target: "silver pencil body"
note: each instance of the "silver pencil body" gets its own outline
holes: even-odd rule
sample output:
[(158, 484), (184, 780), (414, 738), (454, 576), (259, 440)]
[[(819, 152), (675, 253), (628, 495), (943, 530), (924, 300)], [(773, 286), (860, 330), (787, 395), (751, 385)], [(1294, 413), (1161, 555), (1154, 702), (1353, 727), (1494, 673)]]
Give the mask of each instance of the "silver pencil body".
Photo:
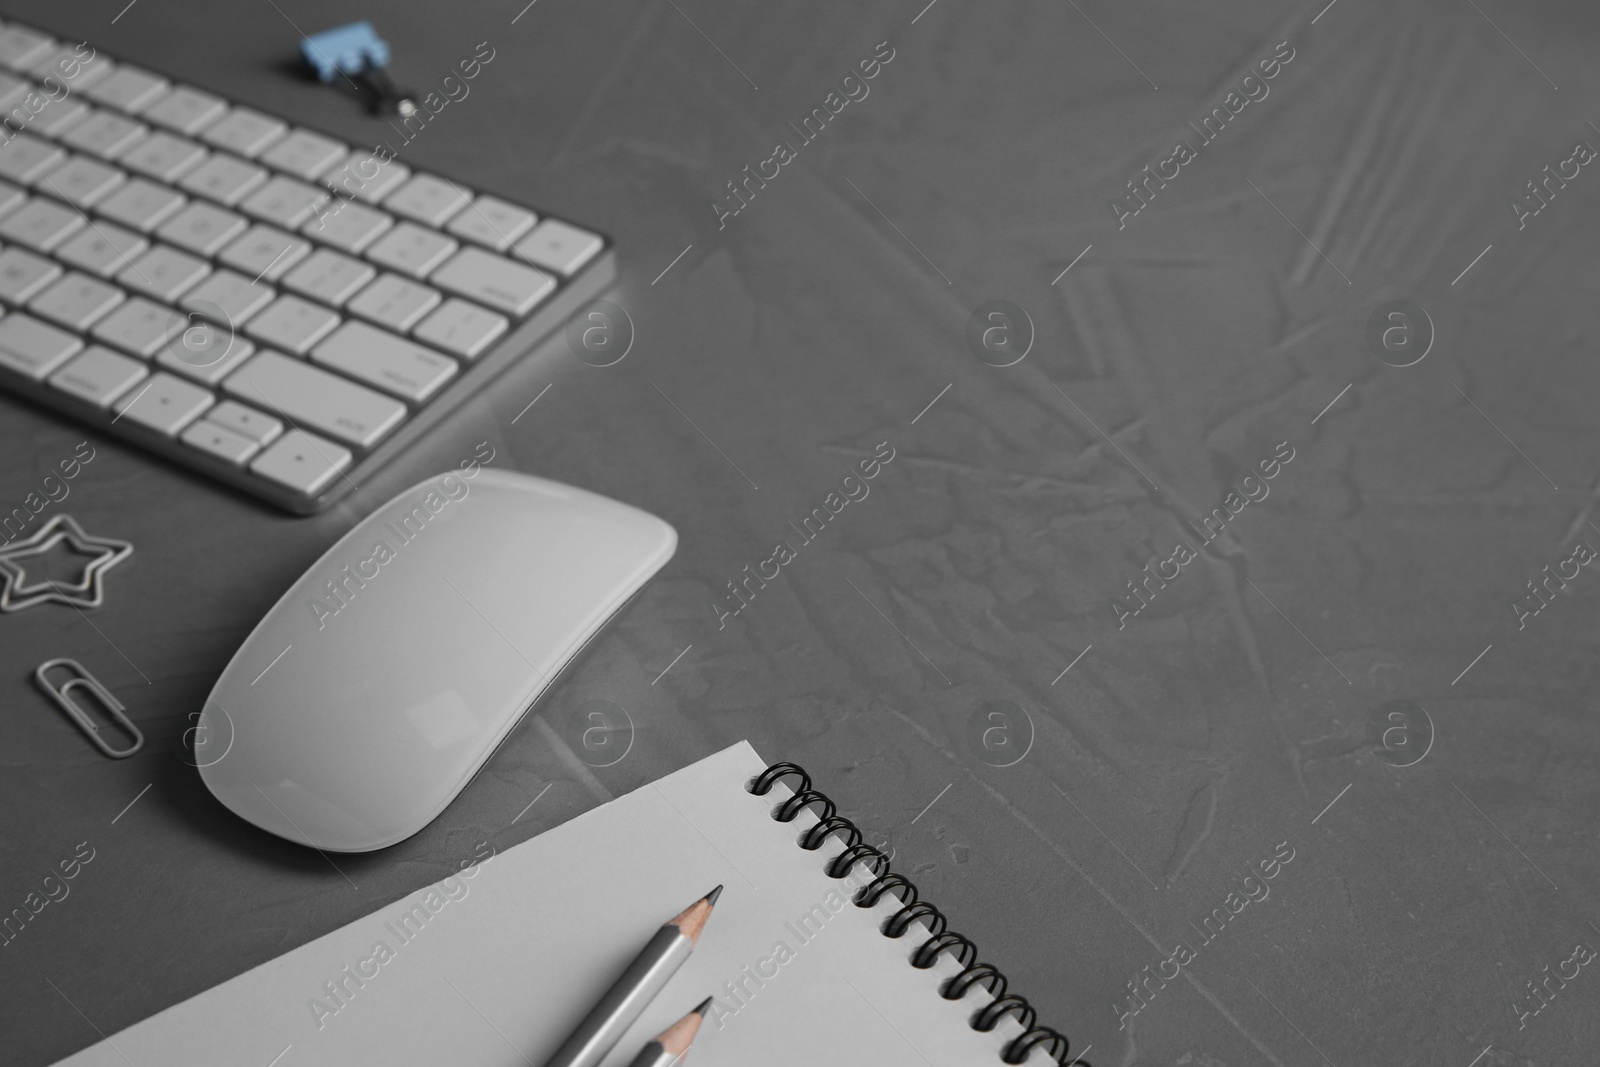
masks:
[(597, 1067), (691, 953), (694, 942), (676, 926), (668, 924), (658, 931), (544, 1067)]
[(652, 1040), (640, 1052), (631, 1063), (629, 1067), (671, 1067), (680, 1060), (677, 1055), (669, 1051), (657, 1040)]

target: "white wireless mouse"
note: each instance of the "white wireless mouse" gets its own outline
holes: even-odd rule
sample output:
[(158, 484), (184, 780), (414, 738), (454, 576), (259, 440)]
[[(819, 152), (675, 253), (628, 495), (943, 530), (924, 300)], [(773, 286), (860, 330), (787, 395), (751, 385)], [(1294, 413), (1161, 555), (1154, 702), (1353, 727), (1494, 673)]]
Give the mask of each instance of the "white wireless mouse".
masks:
[(460, 792), (556, 676), (615, 612), (673, 555), (678, 537), (671, 526), (650, 514), (596, 494), (528, 475), (491, 470), (474, 464), (414, 486), (378, 509), (330, 548), (276, 603), (237, 651), (210, 694), (195, 729), (195, 761), (206, 785), (230, 810), (274, 835), (327, 851), (364, 852), (389, 846), (422, 830)]

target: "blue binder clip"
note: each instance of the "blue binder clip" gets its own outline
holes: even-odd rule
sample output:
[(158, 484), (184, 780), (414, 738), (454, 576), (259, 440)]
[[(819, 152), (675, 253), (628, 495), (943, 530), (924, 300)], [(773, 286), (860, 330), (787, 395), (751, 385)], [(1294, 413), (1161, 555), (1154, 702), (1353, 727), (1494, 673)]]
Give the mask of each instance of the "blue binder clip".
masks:
[(299, 46), (302, 57), (322, 83), (332, 83), (339, 75), (366, 88), (375, 97), (375, 110), (387, 106), (406, 116), (415, 111), (415, 106), (407, 93), (397, 90), (384, 71), (390, 60), (390, 45), (379, 37), (369, 21), (362, 20), (303, 38)]

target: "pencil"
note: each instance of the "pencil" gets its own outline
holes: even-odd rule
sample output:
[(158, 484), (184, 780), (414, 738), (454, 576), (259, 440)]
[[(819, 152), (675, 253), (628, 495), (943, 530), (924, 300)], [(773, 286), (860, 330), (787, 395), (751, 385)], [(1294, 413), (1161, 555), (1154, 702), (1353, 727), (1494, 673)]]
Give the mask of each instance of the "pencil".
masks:
[(662, 926), (544, 1067), (597, 1067), (691, 953), (723, 887), (719, 885)]
[(671, 1067), (683, 1058), (693, 1041), (713, 998), (708, 997), (694, 1009), (645, 1046), (632, 1062), (630, 1067)]

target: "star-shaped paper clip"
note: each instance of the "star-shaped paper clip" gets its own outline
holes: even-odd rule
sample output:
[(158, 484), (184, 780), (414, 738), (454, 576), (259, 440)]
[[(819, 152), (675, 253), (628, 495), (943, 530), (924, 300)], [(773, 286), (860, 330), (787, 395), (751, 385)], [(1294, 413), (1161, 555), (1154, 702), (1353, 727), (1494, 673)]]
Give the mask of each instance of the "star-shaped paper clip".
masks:
[[(52, 601), (82, 608), (95, 608), (103, 603), (103, 574), (133, 552), (133, 545), (125, 541), (88, 535), (69, 515), (57, 515), (27, 539), (0, 548), (0, 612), (16, 612), (35, 605)], [(73, 584), (52, 581), (31, 585), (25, 584), (26, 573), (21, 560), (46, 554), (64, 541), (78, 553), (95, 557), (85, 567), (80, 581)]]

